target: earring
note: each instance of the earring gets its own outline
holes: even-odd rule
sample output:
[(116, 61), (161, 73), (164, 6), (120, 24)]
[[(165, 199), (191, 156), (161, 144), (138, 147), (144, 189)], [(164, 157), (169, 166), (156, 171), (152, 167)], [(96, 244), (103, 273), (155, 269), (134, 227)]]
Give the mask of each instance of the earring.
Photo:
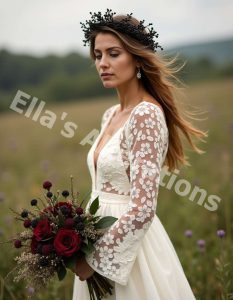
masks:
[(142, 79), (141, 78), (140, 66), (138, 69), (137, 75), (136, 75), (138, 79)]

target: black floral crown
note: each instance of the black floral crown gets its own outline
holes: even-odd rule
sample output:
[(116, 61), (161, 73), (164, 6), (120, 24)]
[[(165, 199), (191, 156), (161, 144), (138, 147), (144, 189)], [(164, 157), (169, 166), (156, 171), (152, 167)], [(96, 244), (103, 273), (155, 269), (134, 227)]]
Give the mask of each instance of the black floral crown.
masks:
[[(90, 12), (91, 16), (91, 20), (86, 20), (85, 23), (81, 22), (80, 21), (81, 27), (84, 32), (85, 39), (83, 41), (85, 46), (90, 43), (91, 33), (95, 30), (101, 29), (102, 26), (107, 26), (120, 32), (127, 34), (152, 50), (156, 52), (156, 48), (164, 49), (158, 44), (159, 43), (154, 41), (154, 37), (158, 38), (158, 34), (153, 27), (149, 28), (152, 24), (151, 22), (146, 26), (143, 25), (145, 20), (140, 21), (138, 25), (136, 26), (130, 23), (132, 17), (132, 13), (128, 14), (125, 18), (120, 21), (115, 20), (113, 17), (116, 13), (111, 10), (112, 9), (108, 9), (102, 16), (101, 12), (95, 13)], [(145, 28), (146, 30), (147, 33), (145, 33)]]

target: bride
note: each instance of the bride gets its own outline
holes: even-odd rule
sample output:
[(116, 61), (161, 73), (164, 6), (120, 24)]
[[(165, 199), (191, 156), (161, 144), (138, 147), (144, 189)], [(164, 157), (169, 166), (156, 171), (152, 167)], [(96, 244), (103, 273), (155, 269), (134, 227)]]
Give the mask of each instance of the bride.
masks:
[(119, 103), (108, 108), (103, 115), (101, 125), (101, 131), (91, 148), (87, 156), (87, 161), (92, 180), (92, 193), (88, 206), (99, 195), (100, 207), (97, 214), (102, 216), (111, 215), (119, 218), (95, 244), (95, 249), (90, 255), (77, 261), (73, 295), (73, 300), (90, 300), (86, 280), (96, 272), (106, 277), (114, 287), (113, 294), (106, 299), (123, 300), (129, 299), (138, 300), (191, 300), (195, 298), (171, 241), (156, 213), (157, 200), (159, 188), (160, 177), (163, 167), (167, 167), (171, 171), (177, 167), (178, 163), (188, 164), (184, 157), (183, 149), (180, 137), (178, 133), (178, 128), (183, 132), (195, 151), (202, 153), (192, 142), (191, 134), (199, 138), (207, 135), (192, 126), (180, 116), (174, 97), (175, 85), (172, 81), (175, 77), (165, 62), (156, 52), (156, 48), (161, 48), (155, 40), (156, 33), (153, 29), (149, 30), (139, 21), (130, 15), (116, 15), (109, 9), (105, 14), (97, 13), (92, 14), (91, 20), (81, 23), (85, 34), (85, 44), (90, 42), (90, 53), (103, 84), (105, 88), (115, 88), (117, 92)]

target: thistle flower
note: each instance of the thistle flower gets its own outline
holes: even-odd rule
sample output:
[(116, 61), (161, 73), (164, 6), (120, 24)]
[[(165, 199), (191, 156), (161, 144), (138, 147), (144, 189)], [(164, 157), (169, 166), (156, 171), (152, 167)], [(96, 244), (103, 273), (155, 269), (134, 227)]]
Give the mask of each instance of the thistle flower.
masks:
[(52, 183), (49, 181), (45, 181), (43, 184), (43, 188), (49, 191), (50, 191), (51, 186), (52, 188)]
[(186, 237), (191, 238), (193, 234), (192, 230), (185, 230), (185, 233), (184, 233)]
[(219, 231), (218, 229), (216, 233), (218, 237), (223, 238), (225, 235), (225, 231), (221, 229), (219, 229)]
[(27, 291), (29, 295), (33, 295), (35, 292), (35, 288), (30, 286), (28, 288), (27, 286)]
[(83, 214), (83, 208), (79, 207), (76, 209), (76, 213), (79, 215)]
[(31, 225), (31, 220), (29, 219), (24, 220), (24, 224), (23, 222), (25, 228), (29, 228)]
[(38, 201), (36, 200), (38, 199), (32, 199), (31, 202), (31, 206), (36, 206)]
[(14, 243), (15, 248), (21, 248), (22, 247), (22, 243), (21, 240), (15, 240)]
[(53, 194), (52, 192), (48, 191), (46, 195), (47, 195), (48, 198), (52, 198)]
[(67, 197), (69, 196), (69, 191), (65, 190), (62, 192), (62, 196), (66, 198)]
[(23, 210), (21, 213), (21, 217), (23, 218), (27, 218), (28, 216), (28, 211), (27, 210)]
[(205, 251), (205, 247), (206, 243), (205, 240), (201, 239), (200, 238), (197, 242), (197, 245), (200, 251), (203, 252)]

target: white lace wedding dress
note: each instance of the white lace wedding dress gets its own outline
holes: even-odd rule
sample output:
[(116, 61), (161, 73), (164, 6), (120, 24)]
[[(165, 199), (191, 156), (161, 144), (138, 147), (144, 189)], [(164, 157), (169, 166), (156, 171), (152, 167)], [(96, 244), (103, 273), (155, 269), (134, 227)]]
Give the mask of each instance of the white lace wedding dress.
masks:
[[(110, 121), (120, 104), (115, 105), (106, 110), (102, 118), (101, 131), (88, 153), (87, 161), (92, 180), (92, 192), (89, 204), (99, 195), (100, 207), (97, 214), (104, 216), (109, 215), (119, 218), (95, 244), (95, 251), (86, 258), (88, 263), (95, 271), (109, 279), (114, 286), (114, 294), (106, 299), (109, 300), (191, 300), (195, 298), (185, 275), (177, 255), (168, 235), (156, 214), (157, 198), (159, 189), (160, 175), (167, 152), (168, 146), (168, 132), (166, 122), (162, 110), (156, 105), (146, 101), (143, 101), (133, 108), (129, 117), (123, 126), (117, 130), (100, 151), (97, 162), (97, 171), (94, 165), (94, 151)], [(86, 281), (81, 281), (75, 276), (73, 295), (73, 300), (90, 300)]]

